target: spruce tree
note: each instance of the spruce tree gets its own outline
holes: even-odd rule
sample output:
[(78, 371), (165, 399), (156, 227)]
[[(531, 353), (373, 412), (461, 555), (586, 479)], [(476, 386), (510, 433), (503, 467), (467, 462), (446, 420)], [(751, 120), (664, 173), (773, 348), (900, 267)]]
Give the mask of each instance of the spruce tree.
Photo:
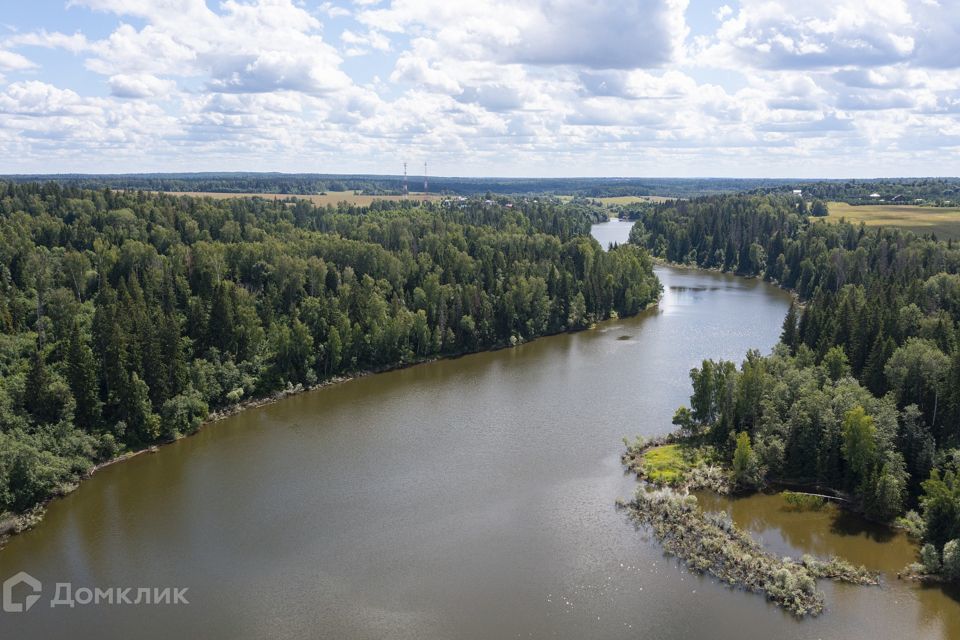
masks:
[(75, 419), (77, 425), (87, 431), (93, 431), (99, 426), (101, 418), (101, 407), (97, 379), (96, 363), (92, 351), (83, 338), (78, 321), (74, 323), (69, 336), (66, 357), (68, 383), (76, 402)]

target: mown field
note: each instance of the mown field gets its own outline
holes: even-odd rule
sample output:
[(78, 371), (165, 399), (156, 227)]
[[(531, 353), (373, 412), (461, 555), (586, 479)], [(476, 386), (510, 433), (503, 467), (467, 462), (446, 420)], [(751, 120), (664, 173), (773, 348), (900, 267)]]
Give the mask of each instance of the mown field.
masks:
[(842, 219), (855, 223), (863, 222), (867, 226), (901, 227), (919, 234), (935, 233), (941, 239), (960, 239), (960, 207), (947, 208), (905, 205), (894, 205), (884, 204), (855, 206), (839, 202), (828, 202), (829, 214), (827, 221), (838, 221)]
[[(227, 193), (205, 192), (167, 192), (174, 195), (201, 197), (209, 197), (217, 199), (245, 198), (258, 197), (266, 199), (284, 199), (291, 198), (306, 199), (319, 206), (336, 205), (342, 201), (361, 206), (367, 206), (375, 200), (402, 200), (404, 196), (394, 195), (374, 195), (358, 194), (350, 192), (330, 192), (319, 195), (282, 194), (264, 193)], [(442, 197), (435, 194), (410, 193), (408, 198), (418, 200), (436, 200)]]

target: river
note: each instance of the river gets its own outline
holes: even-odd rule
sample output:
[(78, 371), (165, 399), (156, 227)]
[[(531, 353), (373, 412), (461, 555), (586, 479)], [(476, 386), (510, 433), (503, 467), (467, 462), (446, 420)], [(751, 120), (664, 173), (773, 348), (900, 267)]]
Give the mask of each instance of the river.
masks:
[[(458, 358), (357, 379), (239, 414), (154, 453), (106, 468), (50, 508), (40, 527), (12, 539), (0, 556), (0, 577), (24, 570), (43, 581), (43, 599), (27, 613), (0, 614), (0, 638), (54, 638), (462, 638), (853, 639), (960, 638), (960, 604), (941, 590), (896, 582), (893, 572), (913, 559), (914, 548), (902, 537), (836, 513), (787, 514), (773, 496), (713, 501), (779, 553), (836, 553), (886, 572), (883, 588), (850, 587), (823, 582), (829, 609), (818, 619), (798, 621), (758, 597), (689, 573), (613, 506), (636, 485), (620, 466), (621, 437), (669, 431), (673, 410), (689, 396), (688, 370), (706, 357), (740, 359), (749, 347), (768, 351), (776, 341), (790, 297), (765, 283), (720, 274), (657, 267), (666, 292), (659, 306), (638, 317), (604, 323), (594, 330), (545, 338), (516, 348)], [(49, 606), (57, 582), (93, 588), (136, 587), (187, 587), (188, 605)], [(602, 243), (624, 240), (630, 225), (614, 221), (595, 228)]]

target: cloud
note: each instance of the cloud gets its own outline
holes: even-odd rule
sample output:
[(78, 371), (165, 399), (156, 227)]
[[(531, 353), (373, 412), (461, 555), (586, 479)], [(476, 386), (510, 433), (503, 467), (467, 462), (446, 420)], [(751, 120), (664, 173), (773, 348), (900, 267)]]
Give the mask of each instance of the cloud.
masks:
[(387, 8), (362, 11), (358, 17), (360, 21), (383, 31), (402, 33), (408, 30), (423, 30), (424, 36), (433, 39), (444, 54), (463, 59), (483, 58), (500, 62), (542, 65), (573, 65), (599, 69), (653, 67), (664, 65), (679, 56), (687, 30), (684, 15), (688, 0), (608, 0), (589, 2), (581, 0), (534, 0), (518, 3), (501, 0), (477, 0), (466, 5), (445, 0), (394, 0)]
[(341, 34), (340, 39), (347, 47), (344, 53), (349, 56), (364, 55), (368, 53), (372, 50), (383, 52), (390, 51), (391, 47), (390, 39), (385, 35), (374, 30), (368, 30), (366, 34), (360, 34), (346, 28)]
[(71, 35), (56, 32), (49, 32), (45, 30), (34, 32), (18, 33), (6, 39), (7, 46), (32, 46), (63, 49), (72, 53), (76, 54), (89, 50), (89, 43), (84, 34), (78, 32)]
[(149, 74), (118, 74), (109, 78), (109, 85), (113, 96), (124, 98), (146, 98), (168, 96), (176, 90), (176, 83), (170, 80), (161, 79)]
[(733, 9), (728, 5), (722, 5), (713, 12), (713, 15), (717, 20), (722, 21), (730, 17), (733, 13)]
[(247, 93), (293, 90), (311, 93), (323, 93), (349, 87), (353, 81), (338, 67), (343, 60), (336, 49), (323, 40), (320, 21), (292, 0), (223, 1), (219, 13), (210, 9), (203, 0), (73, 0), (72, 4), (146, 21), (142, 29), (123, 22), (107, 39), (91, 43), (88, 48), (93, 54), (86, 64), (94, 72), (110, 76), (143, 74), (204, 78), (212, 91)]
[(806, 0), (802, 3), (779, 0), (741, 0), (737, 12), (724, 12), (723, 23), (716, 33), (701, 50), (701, 60), (773, 69), (801, 69), (882, 66), (909, 62), (920, 66), (946, 68), (960, 67), (960, 51), (954, 44), (960, 34), (960, 6), (953, 2), (890, 0)]
[(86, 102), (74, 91), (62, 89), (41, 81), (26, 81), (10, 84), (0, 96), (0, 113), (23, 116), (82, 116), (92, 114), (97, 109)]
[(5, 71), (22, 71), (32, 69), (37, 66), (25, 57), (17, 53), (0, 49), (0, 70)]
[[(897, 0), (738, 0), (713, 10), (682, 0), (473, 0), (464, 3), (447, 0), (71, 0), (63, 33), (14, 29), (0, 39), (0, 103), (0, 170), (260, 169), (392, 172), (400, 161), (427, 155), (438, 172), (553, 174), (770, 174), (889, 171), (935, 173), (954, 159), (960, 132), (960, 89), (956, 85), (958, 17), (957, 3)], [(86, 69), (68, 77), (52, 71), (61, 62)], [(690, 38), (686, 18), (696, 17), (700, 35)], [(75, 29), (68, 19), (83, 15), (83, 29)], [(43, 56), (32, 56), (35, 46), (47, 49)]]

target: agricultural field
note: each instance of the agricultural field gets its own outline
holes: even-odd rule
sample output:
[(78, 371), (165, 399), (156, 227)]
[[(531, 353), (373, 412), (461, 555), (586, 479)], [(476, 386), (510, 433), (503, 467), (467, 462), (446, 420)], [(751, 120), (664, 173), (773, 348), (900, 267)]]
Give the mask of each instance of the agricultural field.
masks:
[(960, 207), (937, 207), (881, 204), (855, 206), (840, 202), (828, 202), (829, 215), (825, 220), (836, 221), (843, 219), (853, 223), (861, 222), (870, 227), (883, 226), (904, 228), (918, 234), (934, 233), (941, 239), (960, 239)]
[[(260, 193), (228, 193), (206, 192), (166, 192), (172, 195), (177, 195), (199, 197), (210, 197), (216, 199), (249, 198), (256, 197), (267, 199), (286, 199), (291, 198), (306, 199), (318, 206), (332, 205), (334, 206), (341, 202), (347, 202), (351, 204), (362, 206), (368, 206), (375, 200), (402, 200), (404, 196), (394, 195), (376, 195), (358, 194), (350, 191), (342, 192), (328, 192), (324, 194), (312, 195)], [(435, 194), (426, 194), (410, 192), (409, 199), (420, 200), (440, 200), (442, 196)]]
[(650, 202), (659, 203), (674, 199), (662, 196), (617, 196), (613, 197), (606, 197), (596, 198), (605, 205), (627, 205), (642, 202)]
[[(653, 202), (658, 203), (667, 201), (676, 198), (670, 198), (662, 196), (611, 196), (609, 197), (590, 197), (589, 199), (608, 206), (617, 205), (628, 205), (643, 202)], [(558, 198), (562, 201), (566, 202), (571, 200), (575, 197), (571, 195), (559, 195)]]

